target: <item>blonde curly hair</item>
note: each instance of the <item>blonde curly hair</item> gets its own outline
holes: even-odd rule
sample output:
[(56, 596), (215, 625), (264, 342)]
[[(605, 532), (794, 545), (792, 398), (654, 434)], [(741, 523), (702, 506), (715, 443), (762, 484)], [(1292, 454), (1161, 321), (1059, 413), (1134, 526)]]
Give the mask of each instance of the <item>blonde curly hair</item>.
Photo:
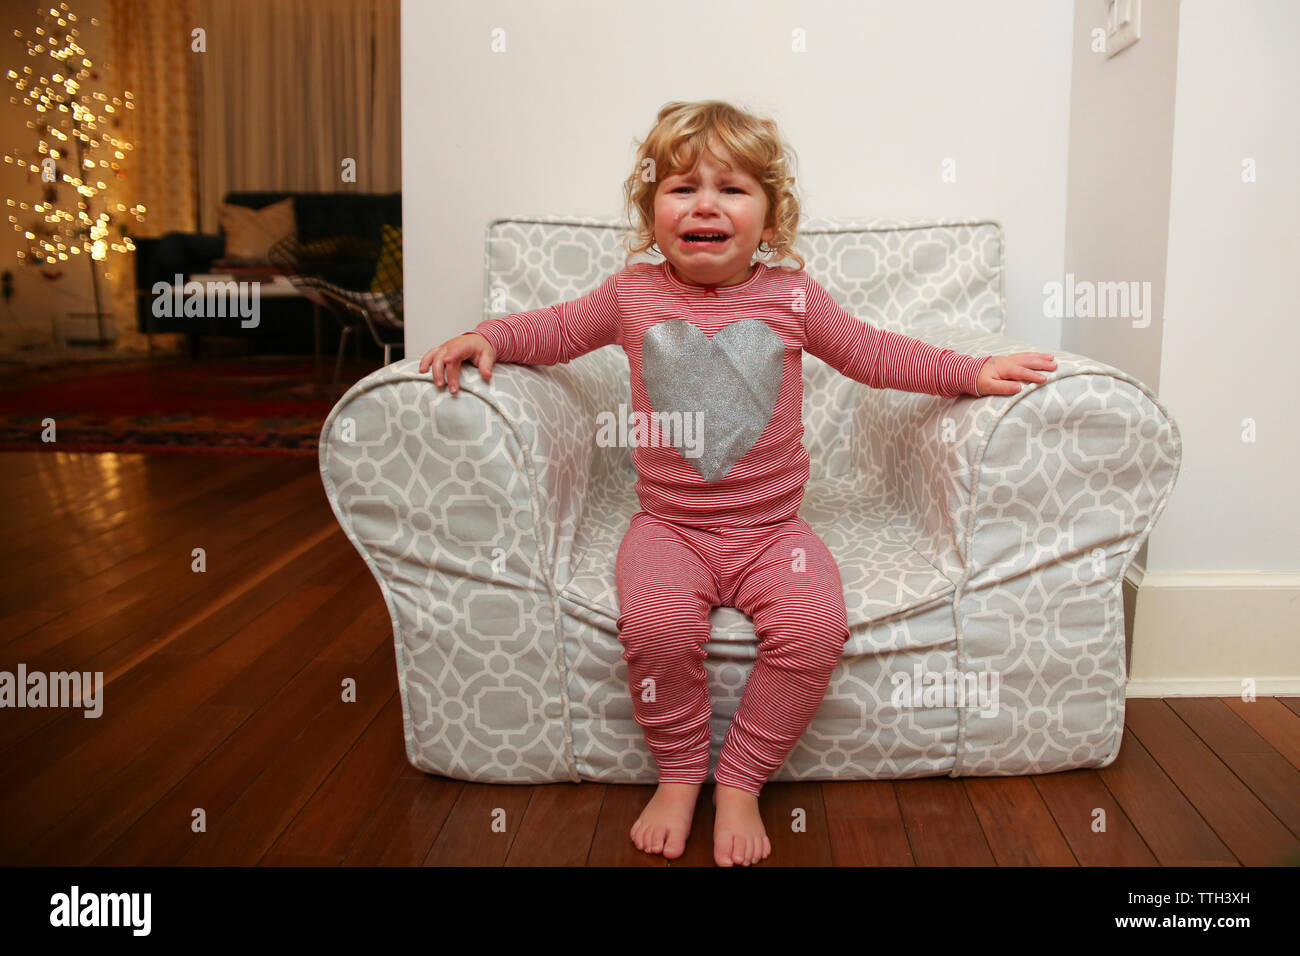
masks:
[(624, 183), (629, 232), (625, 242), (628, 266), (633, 256), (655, 247), (654, 224), (654, 201), (658, 182), (672, 175), (694, 171), (705, 153), (722, 163), (710, 145), (715, 139), (733, 156), (742, 169), (759, 182), (769, 203), (764, 228), (775, 228), (772, 243), (760, 242), (759, 255), (775, 265), (788, 257), (798, 263), (793, 271), (804, 268), (805, 260), (793, 250), (800, 214), (792, 169), (795, 152), (782, 141), (775, 121), (755, 116), (720, 100), (690, 102), (672, 101), (661, 108), (654, 127), (639, 146), (633, 170)]

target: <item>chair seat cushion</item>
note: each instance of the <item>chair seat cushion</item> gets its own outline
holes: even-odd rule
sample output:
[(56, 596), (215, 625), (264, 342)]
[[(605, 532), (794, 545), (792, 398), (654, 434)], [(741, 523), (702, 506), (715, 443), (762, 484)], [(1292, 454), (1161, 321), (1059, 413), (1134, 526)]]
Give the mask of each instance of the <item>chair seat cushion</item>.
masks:
[[(810, 478), (799, 513), (826, 544), (840, 569), (850, 630), (857, 633), (886, 618), (920, 608), (951, 594), (956, 586), (910, 545), (920, 532), (903, 521), (884, 495), (866, 486), (860, 477)], [(594, 626), (615, 634), (618, 604), (615, 572), (619, 545), (633, 515), (640, 507), (631, 483), (624, 472), (591, 487), (581, 527), (574, 541), (573, 574), (560, 588), (568, 610)], [(757, 649), (751, 619), (733, 608), (718, 607), (711, 612), (712, 636), (705, 649), (712, 654), (752, 659)]]

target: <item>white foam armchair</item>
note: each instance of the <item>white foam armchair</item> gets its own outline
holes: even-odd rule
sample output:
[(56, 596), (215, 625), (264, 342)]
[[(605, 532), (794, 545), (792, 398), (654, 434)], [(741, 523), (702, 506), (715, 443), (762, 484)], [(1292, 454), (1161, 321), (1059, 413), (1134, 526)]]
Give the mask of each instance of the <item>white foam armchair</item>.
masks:
[[(945, 397), (868, 388), (804, 352), (805, 436), (812, 468), (800, 514), (824, 540), (840, 566), (851, 634), (818, 714), (772, 781), (1026, 774), (1108, 765), (1117, 755), (1123, 732), (1125, 667), (1122, 577), (1171, 495), (1182, 457), (1177, 425), (1150, 390), (1130, 375), (1081, 355), (1006, 337), (1001, 228), (987, 221), (879, 222), (830, 220), (805, 223), (799, 243), (808, 271), (849, 311), (872, 324), (970, 354), (1052, 351), (1059, 368), (1013, 396)], [(321, 429), (320, 464), (324, 488), (341, 525), (374, 574), (390, 610), (408, 758), (419, 769), (463, 780), (511, 783), (579, 781), (654, 783), (658, 774), (633, 713), (616, 622), (615, 556), (637, 502), (631, 448), (598, 446), (596, 415), (632, 405), (623, 350), (609, 345), (561, 366), (496, 365), (488, 384), (471, 364), (461, 365), (459, 395), (435, 386), (414, 357), (383, 368), (349, 388)], [(514, 218), (491, 223), (486, 246), (484, 316), (500, 316), (577, 298), (623, 266), (617, 222)], [(714, 609), (705, 665), (713, 701), (712, 766), (757, 654), (752, 624), (734, 608)], [(988, 696), (961, 696), (981, 683)]]

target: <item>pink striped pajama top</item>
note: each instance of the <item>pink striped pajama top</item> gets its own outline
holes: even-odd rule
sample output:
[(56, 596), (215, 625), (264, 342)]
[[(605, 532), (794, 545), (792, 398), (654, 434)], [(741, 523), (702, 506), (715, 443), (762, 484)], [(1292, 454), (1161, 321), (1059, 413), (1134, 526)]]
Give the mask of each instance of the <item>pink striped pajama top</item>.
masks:
[[(481, 322), (474, 328), (492, 344), (499, 362), (545, 365), (564, 363), (609, 343), (621, 345), (629, 360), (632, 409), (647, 425), (650, 440), (633, 448), (633, 461), (639, 477), (635, 489), (643, 510), (663, 519), (700, 528), (743, 527), (781, 522), (797, 514), (809, 472), (809, 456), (803, 442), (801, 354), (804, 348), (850, 378), (872, 387), (942, 395), (977, 394), (977, 376), (988, 357), (966, 355), (868, 325), (840, 307), (828, 292), (804, 271), (790, 271), (757, 263), (747, 280), (723, 287), (686, 284), (665, 261), (633, 264), (608, 277), (599, 287), (572, 301)], [(652, 397), (685, 413), (703, 408), (703, 454), (661, 434)]]

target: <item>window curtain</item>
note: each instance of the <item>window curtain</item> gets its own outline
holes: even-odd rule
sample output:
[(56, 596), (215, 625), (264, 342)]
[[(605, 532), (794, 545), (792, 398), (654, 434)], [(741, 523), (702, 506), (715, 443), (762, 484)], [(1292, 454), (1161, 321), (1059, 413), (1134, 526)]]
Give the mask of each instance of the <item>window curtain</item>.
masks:
[(124, 164), (128, 175), (118, 184), (122, 192), (114, 197), (129, 207), (138, 202), (146, 205), (145, 223), (130, 222), (132, 236), (159, 236), (169, 231), (198, 231), (198, 106), (187, 37), (195, 21), (196, 0), (109, 0), (105, 17), (111, 39), (118, 86), (133, 93), (136, 109), (122, 112), (126, 119), (125, 138), (136, 146)]
[[(114, 96), (130, 90), (136, 109), (119, 111), (123, 126), (117, 133), (133, 145), (114, 184), (112, 202), (129, 208), (140, 202), (146, 207), (143, 223), (127, 217), (124, 221), (133, 237), (158, 237), (170, 231), (198, 232), (200, 211), (198, 137), (200, 116), (193, 57), (189, 48), (188, 35), (196, 21), (196, 0), (108, 0), (102, 10), (110, 53), (104, 69), (111, 75)], [(136, 330), (135, 255), (114, 254), (104, 265), (103, 276), (117, 334), (114, 347), (121, 351), (146, 351), (151, 343)], [(178, 349), (181, 336), (154, 336), (154, 348)]]
[[(316, 191), (389, 192), (401, 189), (400, 137), (400, 0), (193, 0), (197, 5), (195, 24), (206, 29), (206, 53), (196, 54), (201, 119), (198, 148), (199, 213), (202, 233), (219, 232), (217, 210), (227, 191)], [(343, 161), (355, 159), (355, 183), (342, 180)]]

